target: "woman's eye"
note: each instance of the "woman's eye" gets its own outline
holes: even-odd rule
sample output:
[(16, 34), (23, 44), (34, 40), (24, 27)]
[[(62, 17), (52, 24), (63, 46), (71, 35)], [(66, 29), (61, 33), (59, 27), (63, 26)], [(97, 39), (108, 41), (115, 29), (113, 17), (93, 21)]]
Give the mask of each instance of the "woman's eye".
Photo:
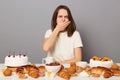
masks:
[(68, 16), (65, 16), (65, 18), (68, 18)]
[(68, 19), (68, 16), (65, 16), (59, 15), (58, 18), (64, 18)]
[(62, 18), (62, 16), (57, 16), (60, 18)]

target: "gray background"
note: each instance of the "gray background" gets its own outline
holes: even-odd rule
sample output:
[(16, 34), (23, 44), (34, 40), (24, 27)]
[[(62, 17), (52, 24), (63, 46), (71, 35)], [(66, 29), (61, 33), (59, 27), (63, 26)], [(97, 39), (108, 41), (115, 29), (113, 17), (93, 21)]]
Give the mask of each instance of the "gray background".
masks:
[(93, 55), (106, 56), (110, 57), (112, 58), (114, 62), (120, 62), (120, 57), (119, 59), (120, 53), (120, 36), (119, 38), (120, 30), (120, 0), (0, 0), (0, 62), (4, 62), (4, 57), (9, 54), (9, 51), (18, 53), (21, 52), (27, 53), (29, 57), (29, 61), (33, 63), (41, 63), (41, 59), (46, 56), (46, 53), (41, 48), (44, 35), (46, 31), (46, 30), (50, 28), (50, 25), (51, 19), (53, 12), (58, 5), (62, 4), (67, 5), (70, 9), (72, 13), (77, 26), (77, 30), (80, 32), (83, 42), (84, 47), (83, 48), (83, 60), (89, 61), (89, 60)]

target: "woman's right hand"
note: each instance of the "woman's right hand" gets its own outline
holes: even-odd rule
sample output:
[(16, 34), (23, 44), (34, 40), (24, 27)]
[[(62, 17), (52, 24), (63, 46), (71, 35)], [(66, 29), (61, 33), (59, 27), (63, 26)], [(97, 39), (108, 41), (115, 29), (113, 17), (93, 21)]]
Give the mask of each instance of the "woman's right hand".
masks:
[(59, 31), (57, 32), (60, 32), (65, 31), (65, 30), (68, 26), (70, 23), (70, 21), (66, 21), (68, 22), (61, 22), (57, 24), (55, 29)]

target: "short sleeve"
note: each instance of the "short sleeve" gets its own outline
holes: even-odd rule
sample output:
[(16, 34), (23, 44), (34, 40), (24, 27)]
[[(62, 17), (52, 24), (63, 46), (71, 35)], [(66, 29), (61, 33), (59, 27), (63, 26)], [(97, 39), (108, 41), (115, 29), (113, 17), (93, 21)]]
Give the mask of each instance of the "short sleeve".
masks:
[(74, 48), (79, 47), (83, 47), (82, 40), (80, 35), (78, 31), (75, 31), (73, 35), (74, 35)]
[(47, 38), (52, 34), (52, 30), (50, 29), (48, 30), (47, 30), (45, 34), (45, 38)]

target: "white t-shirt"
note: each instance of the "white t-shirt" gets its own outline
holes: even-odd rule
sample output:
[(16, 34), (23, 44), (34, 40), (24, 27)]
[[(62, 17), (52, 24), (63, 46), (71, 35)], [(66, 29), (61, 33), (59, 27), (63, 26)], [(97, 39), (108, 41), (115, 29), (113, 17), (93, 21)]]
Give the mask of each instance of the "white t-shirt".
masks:
[[(58, 37), (55, 45), (53, 50), (48, 52), (48, 56), (50, 56), (55, 57), (53, 58), (57, 61), (60, 61), (69, 60), (74, 58), (74, 48), (79, 47), (83, 47), (82, 41), (80, 35), (78, 31), (75, 31), (71, 37), (69, 37), (67, 36), (67, 32), (61, 32)], [(47, 31), (45, 35), (45, 38), (50, 38), (48, 37), (52, 34), (52, 30), (51, 29), (47, 30)]]

